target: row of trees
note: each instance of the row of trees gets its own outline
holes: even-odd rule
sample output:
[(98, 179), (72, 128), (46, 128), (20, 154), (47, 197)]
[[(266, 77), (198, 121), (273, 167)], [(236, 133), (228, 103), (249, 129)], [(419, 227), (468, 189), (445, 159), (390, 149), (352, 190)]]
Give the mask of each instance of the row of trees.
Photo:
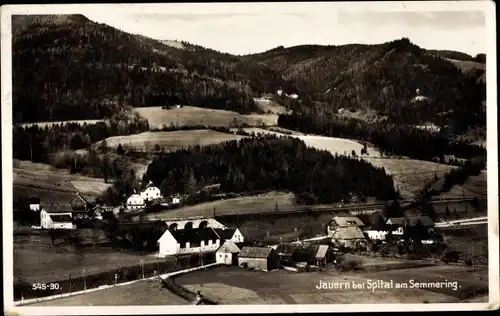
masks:
[(366, 162), (353, 158), (341, 156), (333, 156), (329, 153), (309, 148), (300, 140), (293, 138), (280, 138), (273, 136), (257, 136), (256, 138), (233, 141), (205, 147), (197, 147), (165, 154), (152, 162), (143, 178), (143, 182), (151, 181), (161, 188), (163, 194), (168, 195), (173, 192), (192, 194), (200, 187), (205, 185), (219, 183), (222, 192), (251, 192), (271, 190), (293, 191), (301, 202), (310, 204), (321, 203), (331, 203), (350, 199), (351, 195), (375, 197), (382, 200), (390, 199), (397, 196), (392, 178), (382, 169), (376, 168)]
[[(134, 134), (146, 131), (150, 128), (147, 120), (135, 114), (122, 113), (113, 116), (110, 120), (93, 124), (63, 123), (48, 125), (42, 128), (35, 124), (30, 126), (14, 125), (13, 130), (13, 157), (17, 159), (26, 160), (30, 160), (36, 162), (51, 163), (49, 154), (61, 151), (90, 148), (92, 144), (112, 136)], [(100, 145), (104, 151), (106, 147), (105, 143)]]
[(284, 114), (279, 116), (278, 121), (278, 125), (284, 128), (296, 130), (306, 133), (318, 134), (332, 137), (349, 138), (369, 142), (377, 146), (383, 155), (400, 155), (423, 160), (433, 160), (437, 157), (442, 162), (446, 161), (444, 155), (456, 155), (457, 157), (468, 158), (487, 155), (484, 147), (470, 144), (460, 141), (453, 141), (444, 133), (435, 133), (407, 125), (388, 124), (384, 122), (370, 124), (363, 121), (351, 118), (337, 118), (325, 119), (320, 117), (304, 116), (292, 114), (288, 115)]

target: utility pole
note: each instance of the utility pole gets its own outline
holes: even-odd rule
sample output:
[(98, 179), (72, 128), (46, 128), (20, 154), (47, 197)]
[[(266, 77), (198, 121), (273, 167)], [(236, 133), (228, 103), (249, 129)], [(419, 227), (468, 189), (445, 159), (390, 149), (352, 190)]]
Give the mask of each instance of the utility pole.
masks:
[(86, 284), (86, 272), (84, 268), (82, 271), (82, 273), (84, 284), (84, 290), (85, 290), (87, 289)]
[(145, 260), (141, 259), (140, 262), (142, 274), (142, 278), (144, 279), (144, 261)]

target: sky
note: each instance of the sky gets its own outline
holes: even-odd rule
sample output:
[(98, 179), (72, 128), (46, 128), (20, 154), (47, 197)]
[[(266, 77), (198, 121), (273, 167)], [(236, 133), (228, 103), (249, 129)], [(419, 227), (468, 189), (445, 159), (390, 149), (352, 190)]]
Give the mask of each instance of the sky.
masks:
[(281, 45), (287, 47), (306, 44), (339, 45), (355, 43), (376, 44), (407, 37), (414, 43), (426, 49), (441, 49), (460, 51), (474, 56), (479, 53), (486, 53), (487, 47), (485, 16), (481, 11), (361, 11), (329, 11), (281, 12), (237, 13), (231, 14), (226, 12), (194, 13), (142, 13), (133, 11), (112, 13), (107, 10), (96, 10), (85, 14), (91, 20), (109, 25), (129, 33), (138, 34), (161, 40), (181, 40), (223, 52), (241, 55), (262, 52)]

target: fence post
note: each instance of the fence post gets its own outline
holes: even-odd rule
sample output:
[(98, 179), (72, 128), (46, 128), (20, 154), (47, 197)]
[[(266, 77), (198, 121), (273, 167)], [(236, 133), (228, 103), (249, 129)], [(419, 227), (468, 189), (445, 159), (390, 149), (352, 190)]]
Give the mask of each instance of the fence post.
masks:
[(145, 260), (141, 259), (140, 262), (142, 274), (142, 278), (144, 279), (144, 261)]
[(84, 284), (84, 290), (86, 290), (86, 272), (84, 268), (82, 271), (82, 273)]

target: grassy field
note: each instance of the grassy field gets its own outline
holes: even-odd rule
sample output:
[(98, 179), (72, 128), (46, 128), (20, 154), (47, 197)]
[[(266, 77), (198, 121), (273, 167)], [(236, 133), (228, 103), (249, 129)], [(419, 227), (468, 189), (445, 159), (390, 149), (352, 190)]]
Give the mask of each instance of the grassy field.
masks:
[(290, 112), (287, 108), (273, 101), (264, 99), (254, 98), (254, 101), (258, 108), (263, 111), (267, 113), (278, 114), (286, 114)]
[[(158, 132), (148, 132), (132, 135), (111, 137), (106, 139), (108, 147), (115, 148), (120, 144), (124, 147), (142, 151), (153, 151), (156, 144), (168, 151), (195, 146), (197, 145), (204, 146), (210, 145), (232, 140), (239, 140), (245, 137), (240, 135), (222, 133), (211, 130), (188, 130), (186, 131)], [(99, 142), (94, 145), (98, 146), (100, 142)]]
[(189, 303), (168, 290), (163, 288), (153, 281), (145, 280), (122, 286), (74, 296), (48, 301), (28, 305), (31, 306), (115, 306), (132, 305), (136, 306), (147, 305), (185, 305)]
[(142, 258), (145, 263), (157, 261), (155, 257), (148, 255), (141, 255), (133, 253), (119, 252), (104, 245), (106, 238), (104, 234), (100, 235), (99, 244), (96, 248), (92, 248), (92, 231), (78, 231), (83, 238), (82, 245), (89, 245), (77, 251), (72, 245), (64, 243), (60, 240), (56, 239), (56, 244), (52, 247), (51, 240), (46, 231), (41, 231), (37, 234), (21, 235), (14, 235), (14, 252), (13, 256), (14, 264), (14, 277), (22, 277), (28, 282), (47, 282), (68, 279), (70, 273), (74, 276), (78, 276), (82, 274), (82, 269), (85, 269), (88, 275), (95, 273), (116, 269), (124, 266), (138, 264)]
[(487, 171), (482, 171), (480, 175), (474, 176), (469, 176), (463, 185), (454, 185), (448, 192), (444, 192), (438, 195), (438, 197), (443, 198), (458, 198), (465, 197), (463, 198), (483, 197), (487, 197), (488, 194), (487, 189)]
[[(192, 291), (201, 291), (201, 294), (222, 304), (328, 304), (335, 303), (339, 304), (382, 303), (418, 303), (459, 302), (470, 289), (483, 289), (488, 287), (488, 281), (484, 276), (487, 271), (470, 272), (465, 267), (451, 266), (434, 266), (426, 267), (370, 272), (323, 272), (295, 273), (282, 270), (270, 272), (249, 271), (238, 267), (218, 268), (205, 271), (198, 271), (175, 278), (176, 283)], [(403, 289), (397, 288), (372, 290), (367, 288), (367, 280), (382, 280), (408, 284), (411, 279), (421, 282), (432, 282), (448, 280), (457, 281), (460, 286), (456, 291), (450, 288), (446, 289), (425, 289), (409, 288)], [(365, 289), (317, 289), (316, 285), (321, 281), (330, 282), (365, 284)]]
[(443, 234), (445, 242), (450, 245), (451, 249), (457, 251), (464, 253), (467, 256), (471, 256), (475, 258), (475, 262), (483, 263), (487, 262), (488, 254), (488, 230), (487, 225), (477, 225), (479, 226), (474, 226), (455, 228), (452, 227), (448, 228), (442, 228), (437, 231), (442, 234)]
[(49, 205), (53, 203), (61, 205), (66, 204), (75, 197), (77, 191), (84, 195), (91, 198), (98, 196), (108, 188), (111, 184), (106, 184), (103, 179), (70, 174), (67, 170), (55, 169), (48, 165), (35, 163), (24, 161), (15, 160), (13, 171), (13, 185), (14, 195), (26, 198), (34, 196), (40, 197), (42, 204)]
[(87, 124), (95, 124), (99, 122), (103, 122), (105, 120), (99, 119), (95, 119), (97, 120), (77, 120), (63, 121), (45, 122), (25, 123), (21, 124), (21, 126), (26, 127), (32, 126), (33, 125), (37, 125), (41, 128), (45, 128), (45, 126), (49, 126), (57, 124), (76, 123), (82, 125), (86, 123)]
[(241, 213), (253, 212), (258, 213), (275, 209), (277, 202), (280, 209), (288, 209), (295, 206), (295, 199), (293, 193), (282, 193), (270, 192), (259, 196), (251, 196), (208, 202), (190, 206), (188, 206), (162, 213), (159, 213), (150, 215), (151, 219), (162, 219), (188, 217), (213, 217), (214, 207), (217, 215), (230, 215), (238, 212)]
[(263, 126), (261, 125), (272, 126), (277, 125), (278, 114), (255, 114), (243, 115), (235, 112), (222, 110), (186, 106), (182, 108), (166, 110), (161, 107), (147, 107), (135, 108), (135, 111), (148, 120), (150, 128), (161, 128), (164, 126), (169, 127), (171, 124), (181, 126), (197, 125), (220, 126), (230, 127), (235, 123), (239, 125), (246, 124), (253, 126)]

